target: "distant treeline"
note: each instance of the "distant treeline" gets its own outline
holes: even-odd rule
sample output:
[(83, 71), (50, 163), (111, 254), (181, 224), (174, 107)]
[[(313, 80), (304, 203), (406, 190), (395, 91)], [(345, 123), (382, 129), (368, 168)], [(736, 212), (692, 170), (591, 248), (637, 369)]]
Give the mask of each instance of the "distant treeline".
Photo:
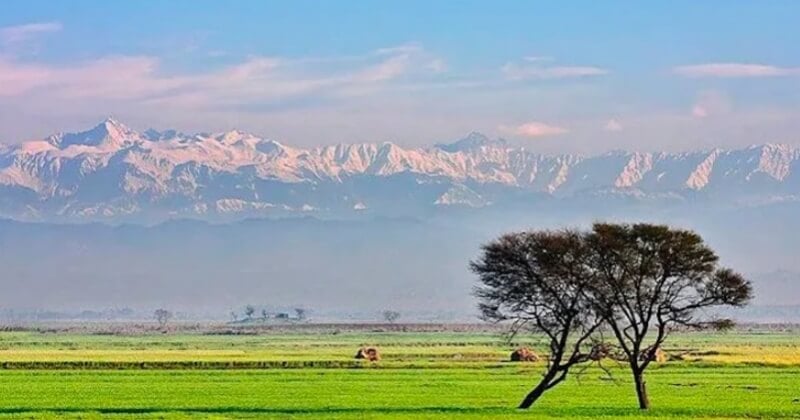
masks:
[(0, 310), (0, 320), (7, 321), (58, 321), (62, 320), (67, 321), (104, 321), (117, 320), (122, 321), (131, 320), (139, 320), (153, 317), (150, 313), (146, 314), (138, 312), (130, 308), (122, 308), (118, 309), (90, 310), (84, 310), (71, 312), (36, 309), (32, 310), (8, 309), (4, 309)]
[[(125, 322), (154, 321), (153, 310), (139, 310), (125, 307), (94, 310), (64, 311), (41, 309), (0, 309), (0, 323), (17, 323), (59, 321), (116, 321)], [(772, 323), (800, 323), (800, 305), (753, 305), (749, 307), (724, 313), (724, 315), (745, 323), (767, 324)], [(418, 312), (403, 312), (403, 322), (470, 323), (478, 322), (474, 315), (470, 314)], [(381, 314), (365, 312), (354, 312), (316, 313), (309, 321), (316, 323), (374, 322), (383, 320)], [(212, 321), (229, 322), (233, 320), (231, 314), (220, 311), (208, 314), (200, 314), (181, 312), (175, 312), (172, 320), (183, 321)], [(272, 318), (281, 313), (286, 313), (291, 319), (298, 316), (291, 307), (290, 308), (271, 309), (269, 313)], [(236, 310), (238, 321), (247, 320), (245, 310)], [(263, 317), (259, 308), (251, 317), (257, 319)]]

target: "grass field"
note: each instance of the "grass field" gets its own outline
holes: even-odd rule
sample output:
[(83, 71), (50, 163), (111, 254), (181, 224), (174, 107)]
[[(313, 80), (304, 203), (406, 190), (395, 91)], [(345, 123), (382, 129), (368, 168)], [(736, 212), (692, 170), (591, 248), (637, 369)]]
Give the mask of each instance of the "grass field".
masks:
[[(673, 336), (666, 351), (682, 358), (652, 367), (647, 379), (654, 409), (644, 415), (636, 407), (632, 385), (624, 368), (608, 362), (614, 373), (612, 381), (598, 368), (589, 368), (578, 381), (574, 376), (544, 396), (529, 412), (513, 409), (535, 382), (543, 364), (519, 364), (504, 362), (511, 348), (497, 333), (475, 331), (403, 332), (362, 330), (357, 331), (317, 330), (269, 332), (257, 335), (206, 335), (199, 333), (108, 335), (76, 333), (0, 332), (0, 418), (138, 418), (161, 419), (293, 418), (324, 419), (400, 418), (409, 419), (547, 418), (800, 418), (800, 335), (796, 332), (685, 333)], [(360, 344), (379, 345), (384, 359), (376, 364), (353, 361), (352, 356)], [(522, 343), (541, 350), (541, 341), (532, 339)]]

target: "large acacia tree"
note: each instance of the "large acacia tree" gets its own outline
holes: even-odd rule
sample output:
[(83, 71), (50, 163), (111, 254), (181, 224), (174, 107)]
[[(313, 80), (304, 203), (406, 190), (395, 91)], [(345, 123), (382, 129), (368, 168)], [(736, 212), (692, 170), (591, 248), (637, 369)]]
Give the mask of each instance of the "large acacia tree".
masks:
[(601, 319), (594, 315), (593, 307), (586, 298), (586, 293), (594, 279), (592, 250), (588, 245), (585, 234), (574, 231), (563, 230), (513, 233), (505, 235), (483, 246), (481, 256), (470, 264), (472, 271), (478, 275), (480, 282), (474, 293), (480, 300), (479, 307), (485, 320), (511, 321), (512, 334), (525, 329), (546, 335), (549, 344), (548, 365), (538, 385), (524, 398), (519, 407), (528, 408), (545, 392), (564, 380), (572, 366), (587, 360), (587, 355), (582, 352), (582, 347), (599, 325)]
[[(696, 232), (661, 225), (643, 224), (617, 224), (597, 223), (586, 237), (593, 261), (589, 264), (597, 277), (592, 284), (591, 297), (595, 309), (604, 319), (615, 336), (630, 365), (640, 408), (647, 409), (650, 405), (644, 377), (645, 371), (666, 339), (671, 328), (683, 326), (701, 326), (708, 322), (708, 317), (702, 318), (703, 309), (722, 305), (742, 306), (752, 298), (752, 289), (749, 282), (733, 271), (719, 266), (718, 257)], [(728, 320), (716, 320), (723, 325)]]

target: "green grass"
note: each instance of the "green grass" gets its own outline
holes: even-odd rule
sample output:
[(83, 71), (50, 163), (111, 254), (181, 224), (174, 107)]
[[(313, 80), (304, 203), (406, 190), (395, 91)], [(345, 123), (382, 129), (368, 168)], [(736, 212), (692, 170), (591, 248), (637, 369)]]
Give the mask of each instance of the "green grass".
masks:
[[(0, 362), (37, 362), (33, 369), (0, 369), (0, 418), (216, 419), (251, 418), (357, 419), (610, 418), (800, 418), (800, 364), (793, 361), (800, 348), (800, 337), (792, 333), (684, 334), (674, 336), (669, 344), (676, 351), (693, 351), (699, 355), (653, 367), (646, 375), (653, 408), (649, 413), (639, 412), (627, 370), (612, 363), (614, 380), (610, 380), (597, 368), (588, 369), (578, 382), (574, 376), (545, 395), (529, 412), (513, 409), (535, 382), (542, 365), (504, 363), (509, 349), (494, 333), (436, 333), (368, 332), (331, 334), (320, 333), (244, 336), (166, 335), (116, 336), (22, 333), (0, 333)], [(376, 364), (352, 362), (354, 351), (361, 343), (378, 344), (386, 359)], [(105, 362), (87, 369), (63, 369), (63, 361)], [(256, 364), (245, 369), (235, 369), (234, 361)], [(303, 366), (307, 363), (327, 362), (324, 368)], [(195, 369), (180, 365), (184, 362), (200, 364)], [(539, 345), (539, 340), (531, 339), (528, 344)], [(223, 363), (224, 369), (215, 368), (214, 363)]]

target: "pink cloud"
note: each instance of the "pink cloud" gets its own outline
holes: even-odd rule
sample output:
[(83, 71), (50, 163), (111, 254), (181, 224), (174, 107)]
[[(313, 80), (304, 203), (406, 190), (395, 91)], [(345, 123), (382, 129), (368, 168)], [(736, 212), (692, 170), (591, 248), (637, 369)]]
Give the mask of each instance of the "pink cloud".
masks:
[(77, 99), (121, 100), (161, 106), (206, 107), (245, 106), (252, 103), (275, 102), (302, 95), (347, 96), (373, 94), (406, 75), (424, 76), (432, 74), (435, 69), (443, 70), (444, 63), (414, 47), (404, 46), (371, 53), (357, 58), (349, 58), (328, 67), (307, 59), (289, 59), (274, 57), (253, 57), (219, 70), (203, 72), (164, 74), (159, 58), (146, 56), (111, 56), (63, 66), (57, 66), (33, 62), (22, 62), (14, 58), (0, 56), (0, 97), (24, 97), (31, 100)]
[(692, 116), (696, 118), (704, 118), (721, 115), (729, 113), (732, 107), (730, 99), (722, 93), (715, 91), (704, 91), (699, 93), (691, 109)]
[(514, 135), (524, 137), (533, 138), (558, 135), (567, 133), (569, 131), (565, 128), (544, 123), (542, 122), (532, 121), (513, 127), (501, 126), (499, 130)]
[(21, 65), (5, 61), (0, 58), (0, 97), (7, 96), (14, 96), (22, 94), (41, 85), (50, 77), (51, 73), (49, 69), (43, 67), (31, 65)]
[(694, 104), (691, 111), (692, 116), (696, 117), (697, 118), (704, 118), (708, 116), (709, 115), (709, 111), (704, 106), (699, 104)]
[(614, 119), (609, 119), (606, 123), (604, 127), (604, 130), (613, 132), (622, 131), (624, 127), (623, 126), (618, 120)]

